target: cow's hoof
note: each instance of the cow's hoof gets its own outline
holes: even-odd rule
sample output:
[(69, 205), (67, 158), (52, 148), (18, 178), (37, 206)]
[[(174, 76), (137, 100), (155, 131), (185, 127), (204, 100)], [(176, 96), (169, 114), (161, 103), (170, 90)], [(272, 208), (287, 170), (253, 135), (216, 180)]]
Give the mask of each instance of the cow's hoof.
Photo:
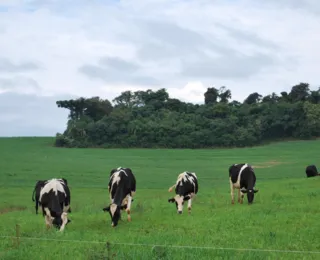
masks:
[(127, 222), (131, 222), (131, 216), (128, 216), (127, 220), (129, 221)]
[(231, 201), (231, 204), (234, 204), (234, 201)]

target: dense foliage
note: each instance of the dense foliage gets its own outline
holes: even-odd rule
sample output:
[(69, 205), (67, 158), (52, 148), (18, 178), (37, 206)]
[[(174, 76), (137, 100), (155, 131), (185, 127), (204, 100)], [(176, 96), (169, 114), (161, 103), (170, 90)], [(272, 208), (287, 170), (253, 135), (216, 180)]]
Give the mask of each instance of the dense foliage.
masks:
[(290, 93), (282, 92), (278, 95), (273, 93), (264, 97), (256, 92), (249, 95), (243, 102), (231, 101), (231, 91), (223, 87), (219, 89), (209, 87), (204, 94), (204, 104), (198, 104), (186, 103), (170, 97), (165, 89), (132, 92), (127, 90), (113, 100), (114, 105), (108, 100), (103, 100), (97, 97), (87, 99), (83, 98), (72, 100), (56, 101), (58, 107), (65, 108), (70, 110), (67, 128), (63, 134), (57, 133), (55, 145), (59, 147), (140, 147), (149, 148), (153, 147), (170, 148), (238, 147), (257, 145), (267, 141), (290, 138), (299, 139), (306, 139), (320, 136), (320, 88), (315, 91), (311, 91), (308, 83), (301, 83), (292, 87)]

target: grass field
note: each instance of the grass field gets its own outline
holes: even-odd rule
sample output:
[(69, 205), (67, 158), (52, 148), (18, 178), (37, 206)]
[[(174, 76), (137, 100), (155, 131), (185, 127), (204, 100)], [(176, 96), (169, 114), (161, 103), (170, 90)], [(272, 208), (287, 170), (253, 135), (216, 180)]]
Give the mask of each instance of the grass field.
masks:
[[(198, 259), (320, 259), (320, 254), (266, 251), (269, 250), (320, 251), (320, 178), (306, 178), (305, 167), (309, 164), (320, 164), (319, 152), (320, 141), (309, 141), (278, 143), (266, 146), (247, 149), (203, 150), (93, 149), (60, 149), (52, 147), (53, 138), (0, 138), (0, 224), (1, 228), (0, 259), (65, 259), (107, 259), (107, 254), (115, 256), (109, 259)], [(62, 234), (54, 230), (47, 231), (42, 214), (36, 215), (31, 197), (36, 180), (63, 176), (67, 178), (71, 191), (71, 203), (72, 213), (68, 215), (72, 221)], [(116, 228), (112, 228), (109, 214), (101, 211), (109, 202), (107, 187), (110, 170), (118, 166), (130, 167), (135, 174), (137, 181), (137, 192), (132, 207), (132, 223), (127, 223), (125, 213)], [(258, 190), (253, 206), (248, 206), (246, 198), (244, 204), (231, 205), (228, 177), (228, 168), (232, 163), (248, 162), (256, 166), (257, 186)], [(177, 215), (175, 205), (167, 201), (173, 194), (168, 193), (168, 188), (173, 185), (178, 174), (185, 170), (197, 172), (199, 180), (199, 192), (193, 203), (192, 214), (188, 216), (186, 206), (182, 215)], [(20, 240), (13, 238), (16, 234), (16, 223), (20, 228)], [(263, 251), (231, 250), (231, 248), (240, 249), (258, 249)], [(108, 250), (106, 242), (111, 244)]]

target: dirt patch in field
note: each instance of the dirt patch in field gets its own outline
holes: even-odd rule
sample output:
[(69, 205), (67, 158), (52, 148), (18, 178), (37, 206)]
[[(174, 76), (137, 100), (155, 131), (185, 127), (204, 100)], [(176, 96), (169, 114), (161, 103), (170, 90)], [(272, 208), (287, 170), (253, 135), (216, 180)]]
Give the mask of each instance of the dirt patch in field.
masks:
[(264, 162), (259, 164), (253, 165), (253, 168), (268, 168), (283, 164), (283, 162), (275, 161), (277, 160), (271, 160), (273, 161)]
[(2, 215), (10, 212), (17, 211), (23, 211), (27, 209), (27, 207), (10, 207), (6, 208), (0, 209), (0, 215)]

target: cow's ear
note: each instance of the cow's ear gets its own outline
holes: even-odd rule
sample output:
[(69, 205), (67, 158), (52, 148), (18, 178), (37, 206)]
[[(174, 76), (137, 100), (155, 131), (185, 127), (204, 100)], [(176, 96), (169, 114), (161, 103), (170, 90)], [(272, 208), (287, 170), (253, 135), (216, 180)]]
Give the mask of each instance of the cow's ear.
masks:
[(256, 193), (260, 190), (257, 189), (252, 190), (255, 192), (253, 193)]
[(175, 202), (175, 199), (173, 198), (169, 199), (168, 198), (168, 202), (172, 202), (171, 203)]
[(127, 204), (123, 205), (119, 208), (122, 210), (127, 208)]
[(248, 190), (244, 189), (239, 190), (243, 193), (247, 193), (247, 191)]
[(188, 194), (187, 196), (185, 196), (183, 200), (186, 201), (190, 199), (191, 198)]
[(109, 206), (105, 208), (103, 208), (103, 211), (108, 211), (109, 213), (110, 209), (110, 206)]

